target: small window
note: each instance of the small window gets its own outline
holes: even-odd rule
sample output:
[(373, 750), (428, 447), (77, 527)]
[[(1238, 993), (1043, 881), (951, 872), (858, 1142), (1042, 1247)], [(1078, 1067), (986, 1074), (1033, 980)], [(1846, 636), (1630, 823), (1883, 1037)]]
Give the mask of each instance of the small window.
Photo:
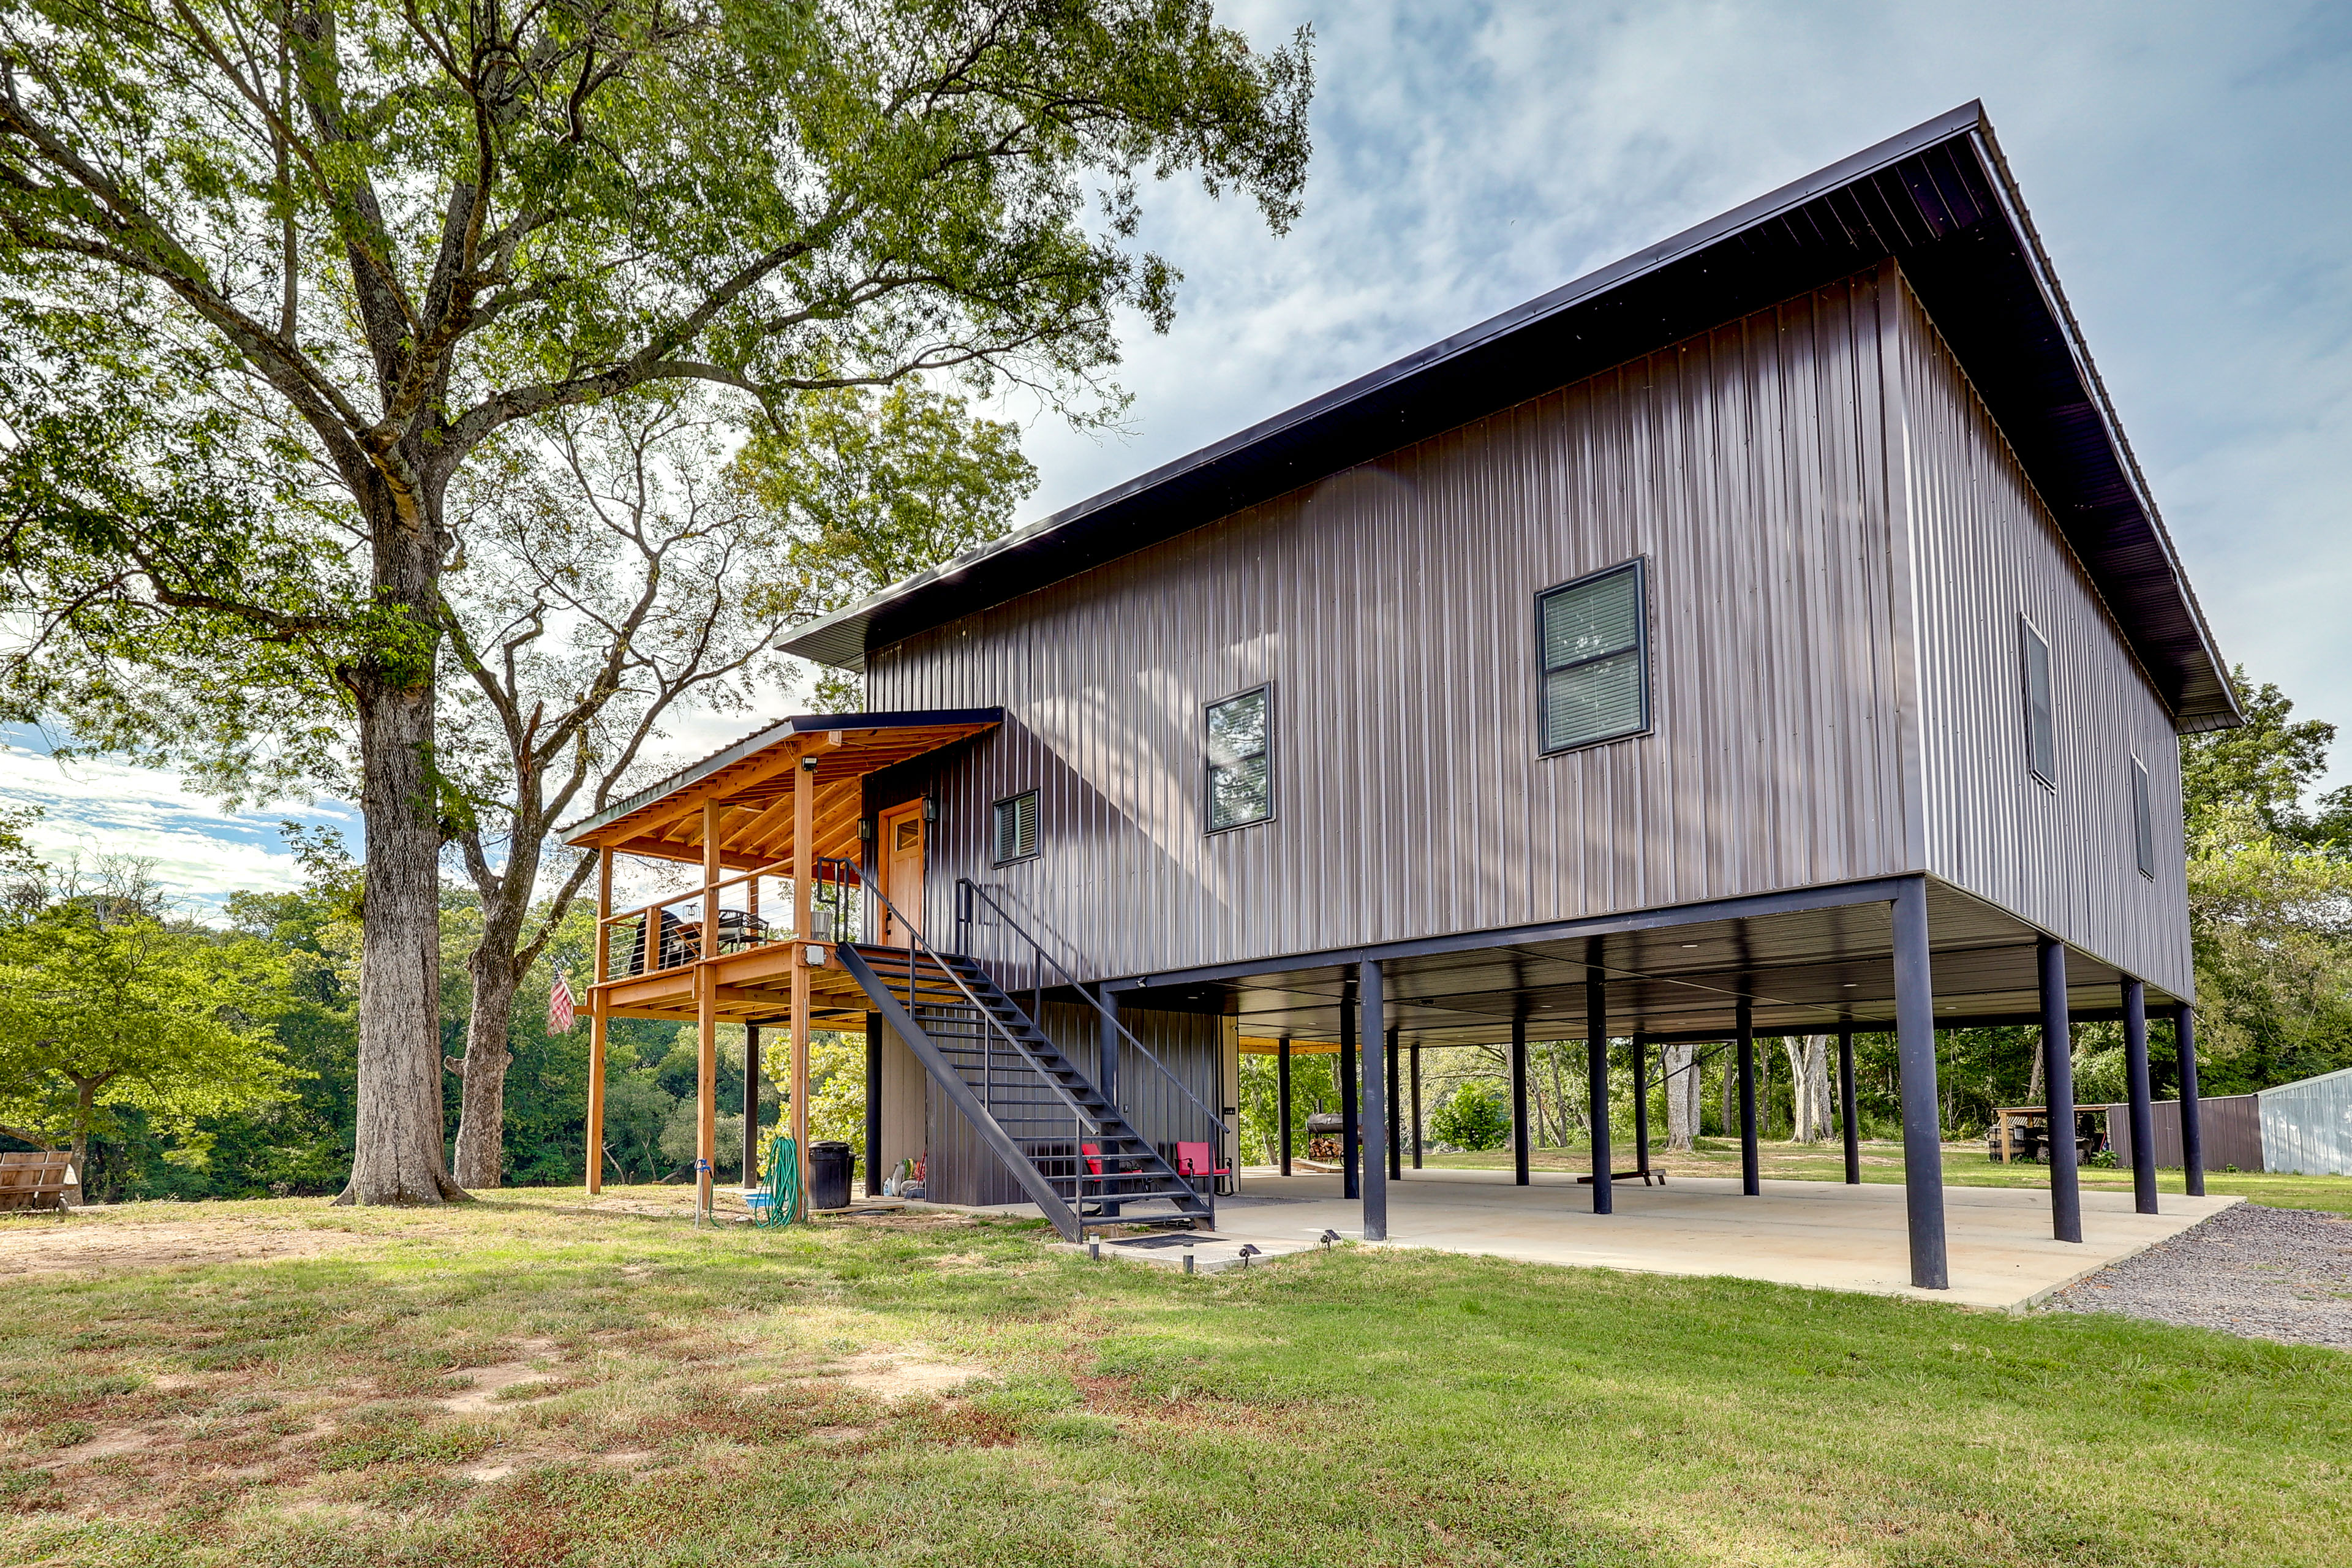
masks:
[(1207, 771), (1209, 831), (1213, 832), (1266, 820), (1274, 815), (1270, 760), (1270, 689), (1262, 687), (1212, 704), (1207, 709), (1208, 752)]
[(2055, 742), (2050, 647), (2047, 642), (2030, 622), (2020, 617), (2021, 652), (2029, 765), (2035, 777), (2055, 787)]
[(995, 864), (1002, 865), (1035, 857), (1038, 852), (1039, 795), (1035, 789), (994, 802), (992, 808), (992, 858)]
[(2137, 757), (2131, 758), (2130, 775), (2137, 870), (2152, 879), (2155, 873), (2154, 837), (2147, 769)]
[(1540, 716), (1543, 751), (1556, 752), (1646, 731), (1651, 724), (1643, 563), (1637, 561), (1546, 591), (1538, 600), (1542, 687)]

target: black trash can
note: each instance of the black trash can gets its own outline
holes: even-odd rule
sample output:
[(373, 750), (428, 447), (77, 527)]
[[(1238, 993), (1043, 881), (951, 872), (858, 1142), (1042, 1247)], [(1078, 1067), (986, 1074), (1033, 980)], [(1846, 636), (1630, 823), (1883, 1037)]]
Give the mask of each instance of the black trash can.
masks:
[(814, 1211), (847, 1208), (851, 1199), (851, 1180), (854, 1158), (850, 1144), (838, 1141), (817, 1141), (810, 1144), (811, 1184), (809, 1205)]

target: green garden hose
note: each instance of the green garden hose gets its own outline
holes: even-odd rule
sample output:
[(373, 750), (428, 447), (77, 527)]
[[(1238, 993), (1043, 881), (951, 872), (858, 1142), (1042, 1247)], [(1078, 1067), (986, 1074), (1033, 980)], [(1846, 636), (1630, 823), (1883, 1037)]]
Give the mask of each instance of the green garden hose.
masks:
[(790, 1226), (802, 1217), (803, 1195), (796, 1144), (790, 1136), (778, 1136), (771, 1144), (766, 1173), (770, 1201), (755, 1217), (755, 1224), (770, 1227)]

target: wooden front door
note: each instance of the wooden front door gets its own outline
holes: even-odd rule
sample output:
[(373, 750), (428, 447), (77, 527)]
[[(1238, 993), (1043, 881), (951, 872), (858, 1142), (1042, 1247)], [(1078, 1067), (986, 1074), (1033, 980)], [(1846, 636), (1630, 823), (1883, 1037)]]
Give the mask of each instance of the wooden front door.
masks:
[[(877, 822), (881, 846), (882, 892), (910, 921), (919, 921), (922, 918), (925, 867), (925, 827), (921, 800), (881, 812)], [(911, 946), (915, 933), (905, 931), (886, 906), (881, 912), (880, 941), (887, 945)]]

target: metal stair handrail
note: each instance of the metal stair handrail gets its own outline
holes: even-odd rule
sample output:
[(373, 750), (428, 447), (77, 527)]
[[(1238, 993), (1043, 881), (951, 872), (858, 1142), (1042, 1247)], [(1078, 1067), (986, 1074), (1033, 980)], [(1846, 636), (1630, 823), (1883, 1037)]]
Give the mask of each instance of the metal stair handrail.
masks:
[[(879, 888), (868, 887), (864, 889), (890, 912), (909, 937), (908, 992), (910, 1016), (914, 1006), (913, 954), (918, 948), (955, 986), (972, 1008), (1043, 1083), (1046, 1084), (1081, 1128), (1090, 1128), (1098, 1139), (1102, 1134), (1100, 1124), (1057, 1078), (968, 985), (961, 975), (931, 948), (919, 928), (903, 914)], [(818, 857), (812, 861), (821, 874), (825, 866), (856, 869), (850, 861)]]
[(1118, 1019), (1117, 1016), (1050, 951), (1013, 918), (987, 890), (967, 878), (959, 878), (957, 885), (960, 897), (970, 894), (986, 904), (1018, 938), (1028, 944), (1037, 958), (1058, 973), (1069, 987), (1078, 993), (1113, 1029), (1218, 1127), (1223, 1128), (1223, 1116), (1202, 1100), (1191, 1088)]

